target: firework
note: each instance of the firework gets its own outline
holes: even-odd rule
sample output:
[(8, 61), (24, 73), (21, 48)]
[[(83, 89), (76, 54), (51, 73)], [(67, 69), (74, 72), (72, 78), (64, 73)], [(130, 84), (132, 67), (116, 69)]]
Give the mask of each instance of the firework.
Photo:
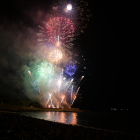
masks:
[(77, 83), (77, 87), (78, 87), (80, 83), (84, 77), (85, 76), (81, 76), (81, 78), (78, 84)]
[(47, 62), (42, 62), (38, 67), (38, 71), (40, 76), (47, 78), (51, 78), (54, 74), (54, 70), (53, 65)]
[(47, 101), (46, 106), (48, 105), (49, 101), (51, 102), (51, 106), (50, 105), (47, 107), (51, 108), (50, 107), (54, 107), (54, 104), (53, 106), (51, 95), (52, 97), (52, 93), (49, 93), (49, 97)]
[(52, 62), (54, 61), (55, 62), (61, 60), (63, 58), (63, 54), (64, 52), (62, 48), (58, 48), (54, 45), (46, 44), (44, 45), (39, 47), (39, 48), (37, 52), (37, 54), (40, 59), (45, 59), (43, 60), (50, 62), (48, 61)]
[[(32, 81), (30, 82), (33, 82), (33, 80), (32, 75), (30, 71), (27, 72), (30, 74)], [(32, 83), (32, 84), (33, 84), (34, 83)]]
[(55, 45), (58, 47), (62, 46), (61, 45), (61, 43), (59, 39), (59, 34), (58, 36), (58, 40)]
[(70, 66), (66, 67), (65, 73), (69, 75), (70, 76), (71, 76), (75, 73), (76, 69), (75, 65), (68, 65)]
[(60, 79), (59, 77), (58, 84), (59, 91), (60, 93), (60, 88), (62, 84), (63, 80), (63, 70), (62, 68), (62, 73), (60, 75)]
[(72, 100), (72, 95), (73, 91), (73, 87), (72, 85), (71, 92), (71, 102)]
[[(28, 86), (30, 91), (32, 90), (33, 94), (39, 93), (36, 95), (40, 97), (40, 103), (45, 107), (61, 107), (62, 104), (68, 106), (72, 105), (75, 100), (80, 87), (79, 86), (84, 76), (81, 77), (74, 80), (73, 76), (80, 77), (74, 72), (79, 69), (78, 65), (79, 63), (75, 61), (75, 55), (72, 56), (71, 48), (73, 47), (73, 43), (74, 38), (80, 34), (87, 25), (87, 21), (89, 20), (90, 16), (86, 13), (88, 4), (87, 2), (76, 0), (70, 3), (66, 3), (65, 0), (59, 0), (59, 2), (52, 6), (51, 18), (46, 21), (42, 22), (39, 27), (38, 37), (39, 47), (36, 57), (35, 64), (34, 59), (30, 65), (30, 71), (28, 71), (32, 85), (30, 87), (28, 83)], [(64, 74), (62, 73), (64, 68)]]
[(76, 98), (76, 96), (80, 88), (80, 86), (77, 90), (74, 98), (71, 105), (73, 104)]
[(42, 22), (42, 25), (38, 27), (40, 28), (38, 35), (38, 41), (42, 43), (40, 44), (51, 43), (56, 45), (63, 43), (63, 44), (68, 43), (72, 41), (74, 37), (74, 25), (72, 21), (71, 22), (70, 18), (62, 17), (53, 17), (47, 22)]
[(61, 50), (57, 49), (54, 49), (51, 53), (50, 51), (49, 57), (50, 61), (57, 62), (62, 59), (62, 55), (63, 57)]
[[(61, 72), (57, 70), (52, 66), (54, 65), (48, 62), (45, 61), (41, 62), (36, 64), (36, 66), (33, 62), (34, 67), (31, 67), (30, 69), (30, 73), (28, 70), (28, 72), (31, 77), (32, 74), (34, 80), (32, 85), (34, 94), (37, 92), (40, 100), (40, 104), (45, 107), (61, 107), (62, 105), (70, 107), (70, 104), (72, 101), (73, 88), (72, 83), (74, 79), (69, 79), (65, 77), (64, 77), (63, 73), (63, 69), (61, 69)], [(64, 96), (63, 97), (63, 98), (60, 97)]]
[[(30, 68), (30, 71), (28, 71), (29, 75), (32, 76), (33, 76), (34, 81), (32, 80), (33, 83), (32, 86), (34, 94), (34, 96), (37, 96), (37, 92), (39, 97), (41, 105), (45, 107), (61, 107), (61, 102), (62, 104), (61, 97), (63, 94), (66, 98), (68, 96), (67, 91), (71, 85), (73, 81), (73, 79), (67, 79), (63, 74), (63, 69), (60, 71), (53, 67), (53, 64), (50, 63), (45, 61), (41, 61), (43, 62), (36, 63), (36, 65), (33, 63)], [(67, 99), (63, 98), (63, 104), (67, 105), (67, 104), (65, 100)]]

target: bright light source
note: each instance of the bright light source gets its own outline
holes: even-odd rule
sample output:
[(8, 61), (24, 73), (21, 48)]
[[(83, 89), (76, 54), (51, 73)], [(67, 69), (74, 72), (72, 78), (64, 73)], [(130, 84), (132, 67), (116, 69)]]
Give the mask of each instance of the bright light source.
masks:
[(57, 48), (59, 45), (60, 47), (60, 42), (58, 40), (56, 43)]
[(58, 82), (59, 86), (61, 85), (61, 80), (60, 78)]
[(71, 10), (72, 9), (72, 5), (70, 4), (67, 5), (67, 10)]

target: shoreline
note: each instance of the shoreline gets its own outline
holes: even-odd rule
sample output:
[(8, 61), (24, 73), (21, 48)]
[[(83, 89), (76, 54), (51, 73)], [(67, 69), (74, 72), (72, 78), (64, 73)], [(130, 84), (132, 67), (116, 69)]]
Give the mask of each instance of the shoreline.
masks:
[[(47, 120), (43, 120), (35, 118), (25, 115), (21, 115), (17, 113), (13, 112), (0, 112), (0, 120), (2, 120), (0, 130), (0, 135), (1, 139), (9, 136), (11, 140), (12, 137), (18, 139), (23, 137), (23, 139), (38, 139), (40, 136), (40, 139), (67, 139), (71, 140), (76, 139), (85, 140), (96, 139), (94, 140), (103, 139), (115, 139), (115, 138), (120, 140), (127, 139), (127, 140), (136, 139), (134, 140), (140, 139), (140, 135), (134, 134), (130, 134), (122, 132), (114, 131), (107, 130), (98, 128), (91, 128), (78, 125), (66, 124), (55, 122)], [(9, 134), (10, 132), (10, 136)]]
[(21, 112), (36, 111), (46, 111), (47, 113), (47, 111), (62, 112), (89, 112), (91, 111), (81, 110), (78, 108), (45, 108), (31, 107), (24, 107), (16, 106), (12, 106), (8, 105), (10, 106), (0, 106), (0, 111), (4, 111), (17, 112)]
[[(127, 134), (136, 135), (140, 136), (138, 133), (130, 133), (126, 131), (113, 130), (105, 128), (95, 127), (93, 126), (89, 127), (91, 126), (87, 126), (76, 124), (71, 124), (67, 123), (69, 124), (65, 123), (58, 122), (54, 120), (48, 120), (40, 119), (41, 120), (54, 122), (67, 125), (77, 126), (91, 129), (95, 129), (101, 131), (113, 132), (114, 133)], [(24, 115), (30, 117), (35, 118), (37, 117), (33, 117), (25, 114), (21, 114), (19, 115)], [(15, 113), (19, 113), (17, 112), (12, 112)], [(38, 119), (40, 118), (36, 118)], [(9, 111), (9, 113), (10, 113), (10, 112)], [(24, 113), (24, 112), (23, 111), (23, 113)]]

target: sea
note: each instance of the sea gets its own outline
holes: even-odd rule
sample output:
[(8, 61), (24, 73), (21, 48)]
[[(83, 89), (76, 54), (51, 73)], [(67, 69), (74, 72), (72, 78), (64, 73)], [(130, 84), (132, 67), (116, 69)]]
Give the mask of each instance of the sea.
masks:
[(20, 114), (44, 120), (50, 121), (67, 124), (74, 125), (80, 125), (80, 126), (93, 128), (106, 130), (109, 131), (116, 131), (128, 133), (135, 134), (140, 134), (140, 115), (128, 114), (124, 113), (108, 112), (77, 112), (79, 113), (73, 112), (20, 112)]

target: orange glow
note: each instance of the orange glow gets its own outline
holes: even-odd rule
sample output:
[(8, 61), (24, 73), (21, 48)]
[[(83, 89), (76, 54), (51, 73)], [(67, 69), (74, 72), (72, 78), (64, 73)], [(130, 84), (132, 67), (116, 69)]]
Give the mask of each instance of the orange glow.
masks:
[(58, 41), (56, 43), (57, 48), (58, 47), (59, 47), (61, 43)]
[(72, 118), (73, 116), (72, 121), (73, 119), (72, 124), (75, 124), (76, 126), (77, 122), (77, 113), (73, 113), (72, 116)]
[(65, 95), (62, 95), (61, 98), (64, 98)]
[(63, 57), (61, 50), (56, 49), (54, 50), (50, 53), (50, 58), (49, 56), (50, 60), (51, 60), (56, 62), (60, 60), (61, 58), (62, 60), (62, 55)]
[(64, 123), (65, 123), (66, 119), (66, 115), (63, 111), (61, 114), (61, 122)]

